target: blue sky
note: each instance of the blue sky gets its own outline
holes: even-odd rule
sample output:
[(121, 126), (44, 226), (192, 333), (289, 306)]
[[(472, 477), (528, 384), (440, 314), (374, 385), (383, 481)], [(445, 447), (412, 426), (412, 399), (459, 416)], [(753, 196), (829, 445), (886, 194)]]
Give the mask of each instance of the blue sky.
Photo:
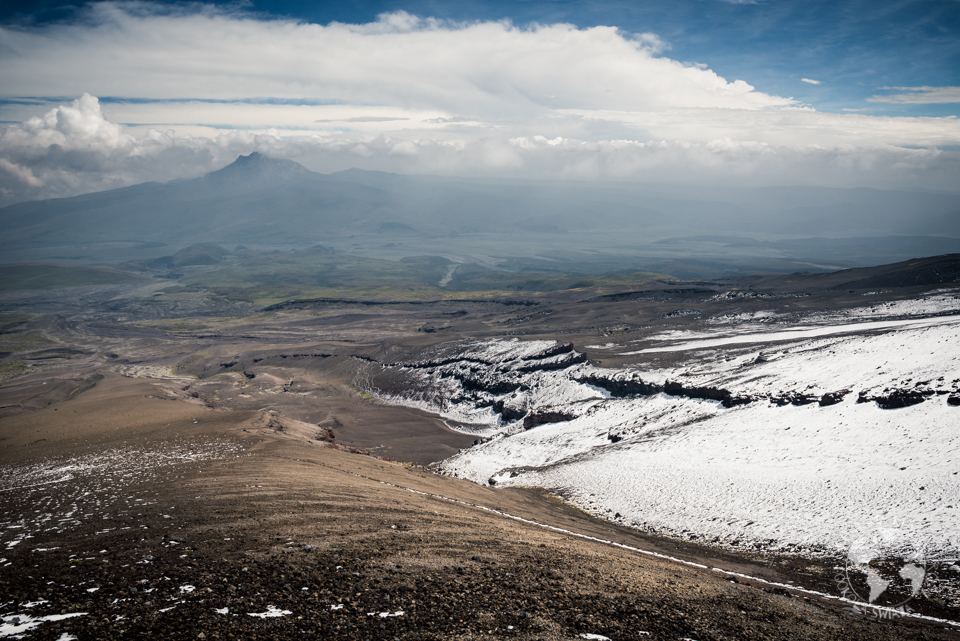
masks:
[(253, 150), (294, 159), (319, 172), (356, 167), (406, 173), (718, 183), (823, 185), (957, 189), (960, 175), (960, 0), (760, 0), (734, 3), (726, 0), (453, 2), (385, 0), (342, 3), (255, 0), (245, 3), (168, 3), (145, 0), (8, 2), (0, 4), (0, 203), (203, 174)]

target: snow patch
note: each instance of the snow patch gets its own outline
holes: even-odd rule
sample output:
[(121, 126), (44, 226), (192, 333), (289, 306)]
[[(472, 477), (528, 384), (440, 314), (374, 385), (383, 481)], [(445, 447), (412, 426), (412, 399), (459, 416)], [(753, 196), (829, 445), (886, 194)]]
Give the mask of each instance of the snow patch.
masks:
[(86, 612), (51, 615), (40, 617), (34, 617), (24, 614), (13, 614), (0, 616), (0, 638), (9, 637), (18, 637), (46, 622), (52, 622), (59, 621), (75, 617), (88, 615)]
[(247, 613), (248, 616), (257, 617), (263, 619), (280, 617), (292, 614), (292, 612), (288, 610), (282, 610), (272, 605), (268, 605), (266, 612), (260, 613)]

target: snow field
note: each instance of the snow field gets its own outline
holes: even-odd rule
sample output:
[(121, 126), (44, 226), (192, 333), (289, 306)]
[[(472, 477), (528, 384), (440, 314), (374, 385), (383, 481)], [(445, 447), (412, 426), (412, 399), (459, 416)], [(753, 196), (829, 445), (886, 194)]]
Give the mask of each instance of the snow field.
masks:
[[(960, 376), (960, 317), (942, 317), (904, 326), (879, 328), (866, 326), (862, 335), (845, 326), (844, 335), (814, 336), (778, 344), (746, 345), (731, 349), (690, 350), (679, 367), (633, 370), (646, 382), (661, 384), (667, 380), (683, 381), (684, 385), (713, 386), (756, 398), (751, 404), (726, 409), (719, 402), (664, 395), (619, 399), (575, 379), (591, 373), (617, 374), (585, 364), (558, 371), (535, 372), (522, 380), (530, 388), (499, 397), (531, 409), (546, 407), (573, 415), (573, 420), (540, 425), (528, 430), (500, 423), (489, 407), (483, 409), (488, 440), (443, 462), (445, 472), (484, 484), (533, 486), (547, 489), (596, 514), (637, 527), (725, 545), (751, 546), (805, 554), (842, 553), (854, 540), (879, 528), (897, 527), (937, 554), (957, 556), (960, 540), (960, 407), (949, 406), (942, 391), (957, 391)], [(896, 388), (930, 392), (923, 403), (897, 409), (881, 409), (875, 402), (857, 403), (858, 392), (874, 395)], [(833, 406), (773, 404), (766, 398), (795, 392), (813, 397), (849, 389), (843, 401)], [(422, 405), (447, 417), (481, 422), (470, 405), (450, 403), (445, 407)], [(427, 380), (432, 372), (420, 369), (416, 374)]]

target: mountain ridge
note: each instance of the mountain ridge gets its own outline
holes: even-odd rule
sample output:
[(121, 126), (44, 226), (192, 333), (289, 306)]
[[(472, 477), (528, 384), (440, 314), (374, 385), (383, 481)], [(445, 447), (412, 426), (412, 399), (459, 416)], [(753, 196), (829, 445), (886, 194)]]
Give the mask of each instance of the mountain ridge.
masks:
[[(517, 270), (605, 273), (626, 270), (664, 271), (657, 266), (670, 259), (704, 264), (671, 274), (680, 277), (710, 277), (723, 274), (796, 271), (805, 264), (846, 267), (894, 262), (920, 254), (960, 252), (960, 232), (954, 216), (960, 209), (960, 195), (787, 187), (747, 189), (726, 188), (716, 192), (682, 190), (654, 185), (476, 179), (409, 175), (353, 169), (327, 174), (317, 173), (296, 162), (254, 152), (202, 177), (165, 183), (152, 182), (68, 198), (20, 203), (0, 209), (1, 246), (8, 262), (55, 261), (71, 255), (94, 255), (97, 262), (129, 260), (136, 256), (109, 249), (119, 243), (160, 243), (180, 248), (199, 243), (265, 246), (339, 245), (341, 251), (361, 246), (379, 256), (385, 248), (393, 258), (437, 252), (436, 245), (440, 241), (448, 254), (487, 264), (520, 259)], [(701, 239), (734, 235), (753, 239), (734, 247)], [(403, 231), (403, 238), (389, 244), (393, 230)], [(90, 246), (105, 248), (91, 253)]]
[(264, 155), (257, 152), (253, 152), (245, 156), (241, 155), (232, 163), (221, 169), (209, 173), (195, 180), (224, 185), (250, 184), (250, 180), (263, 185), (276, 184), (306, 177), (322, 177), (323, 175), (309, 170), (299, 163), (288, 159), (279, 159)]

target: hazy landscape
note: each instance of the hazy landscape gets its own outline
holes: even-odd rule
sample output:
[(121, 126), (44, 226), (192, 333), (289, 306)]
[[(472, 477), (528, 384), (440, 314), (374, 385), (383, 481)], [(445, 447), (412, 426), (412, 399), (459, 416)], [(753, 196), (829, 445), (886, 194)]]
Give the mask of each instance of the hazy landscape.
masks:
[[(156, 269), (218, 263), (236, 252), (242, 265), (260, 253), (302, 251), (318, 245), (333, 253), (395, 261), (436, 255), (438, 265), (462, 264), (475, 273), (475, 265), (513, 272), (566, 273), (599, 275), (655, 272), (678, 278), (708, 278), (758, 272), (826, 271), (960, 251), (960, 194), (948, 192), (796, 187), (692, 189), (688, 186), (615, 182), (487, 180), (410, 176), (355, 170), (326, 174), (313, 173), (297, 163), (253, 153), (201, 178), (164, 184), (152, 183), (69, 198), (21, 203), (0, 210), (4, 229), (4, 252), (7, 262), (115, 262), (148, 256), (161, 260), (136, 265)], [(218, 244), (225, 253), (167, 258), (186, 247), (203, 243)], [(456, 290), (485, 289), (464, 281), (458, 270), (443, 285)], [(421, 275), (420, 285), (437, 285), (447, 273)]]
[(340, 639), (739, 640), (960, 639), (960, 145), (956, 6), (933, 0), (865, 8), (854, 1), (808, 4), (694, 0), (672, 3), (525, 3), (376, 3), (360, 6), (196, 3), (13, 3), (0, 17), (0, 639)]

